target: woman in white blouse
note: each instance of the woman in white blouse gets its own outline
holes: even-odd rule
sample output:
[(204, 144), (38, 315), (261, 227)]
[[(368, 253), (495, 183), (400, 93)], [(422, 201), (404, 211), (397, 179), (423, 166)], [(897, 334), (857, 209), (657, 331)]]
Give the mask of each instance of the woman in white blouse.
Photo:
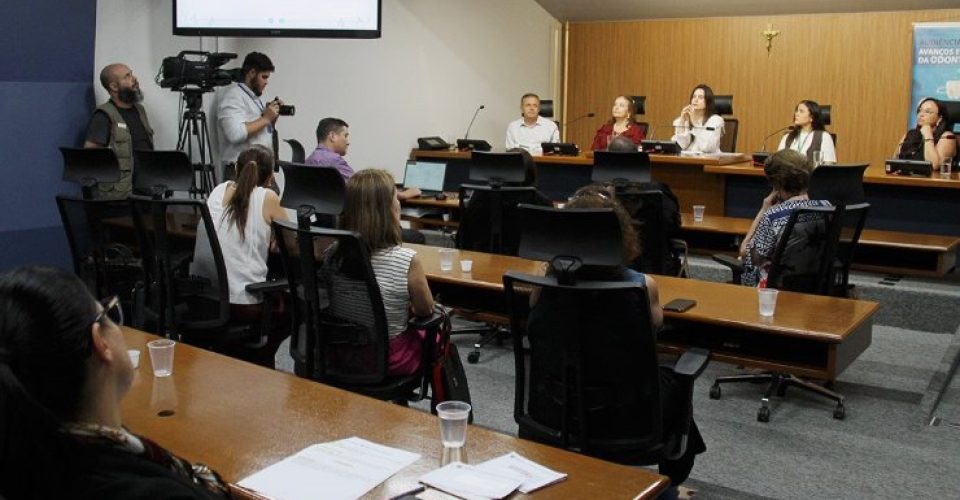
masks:
[(804, 100), (797, 104), (794, 114), (794, 125), (791, 131), (783, 136), (777, 150), (791, 149), (806, 155), (809, 160), (814, 161), (814, 151), (821, 151), (821, 163), (836, 163), (837, 159), (835, 147), (832, 137), (825, 129), (820, 106), (816, 102), (809, 100)]
[(692, 91), (689, 104), (682, 109), (679, 117), (673, 121), (675, 132), (671, 140), (679, 144), (684, 151), (704, 153), (719, 153), (720, 139), (723, 133), (724, 121), (720, 115), (716, 114), (714, 102), (714, 94), (711, 88), (703, 83), (695, 87)]

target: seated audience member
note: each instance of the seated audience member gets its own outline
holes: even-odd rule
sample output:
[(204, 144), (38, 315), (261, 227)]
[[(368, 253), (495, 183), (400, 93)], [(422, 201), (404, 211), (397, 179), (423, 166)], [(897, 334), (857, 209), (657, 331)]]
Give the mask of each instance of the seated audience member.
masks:
[(123, 316), (116, 296), (99, 304), (77, 277), (60, 269), (22, 266), (0, 277), (0, 464), (0, 498), (118, 498), (185, 499), (229, 498), (227, 487), (215, 472), (200, 464), (190, 464), (150, 440), (131, 433), (123, 425), (121, 402), (133, 383), (135, 373), (120, 326)]
[[(222, 251), (229, 287), (231, 320), (240, 323), (254, 323), (260, 320), (261, 306), (258, 296), (248, 293), (245, 289), (247, 285), (266, 281), (268, 268), (267, 261), (271, 245), (271, 222), (279, 220), (289, 220), (288, 213), (280, 206), (280, 197), (268, 187), (273, 182), (274, 168), (273, 155), (265, 146), (255, 145), (240, 153), (237, 161), (239, 172), (236, 181), (227, 181), (214, 188), (209, 197), (207, 203)], [(288, 332), (283, 327), (284, 321), (273, 321), (275, 328), (270, 332), (268, 344), (254, 353), (233, 353), (238, 357), (272, 368), (276, 352)], [(198, 252), (192, 271), (201, 276), (215, 277), (212, 258), (204, 258), (202, 252)], [(205, 239), (198, 234), (197, 249), (208, 248)]]
[(956, 136), (947, 128), (951, 122), (945, 106), (938, 100), (931, 98), (924, 98), (917, 107), (916, 127), (908, 131), (902, 139), (896, 153), (897, 158), (910, 160), (929, 161), (934, 165), (934, 173), (938, 170), (944, 159), (948, 157), (956, 158), (957, 149)]
[[(647, 290), (648, 306), (655, 333), (661, 329), (663, 322), (663, 312), (659, 300), (658, 284), (653, 278), (626, 267), (640, 255), (641, 249), (630, 217), (617, 200), (603, 186), (593, 185), (579, 189), (566, 208), (606, 208), (613, 209), (619, 220), (623, 236), (624, 262), (619, 266), (612, 268), (583, 268), (578, 273), (578, 279), (620, 281), (643, 283)], [(662, 460), (659, 465), (660, 473), (669, 476), (673, 485), (679, 485), (687, 478), (694, 464), (695, 456), (705, 451), (706, 447), (696, 423), (691, 420), (685, 454), (675, 460)], [(555, 307), (549, 290), (536, 290), (531, 295), (531, 309), (528, 322), (528, 329), (531, 344), (546, 343), (555, 337), (543, 334), (557, 331), (551, 325), (551, 309)], [(669, 432), (675, 430), (676, 421), (684, 403), (676, 389), (676, 383), (670, 368), (660, 368), (660, 394), (664, 431)]]
[(672, 122), (676, 132), (670, 140), (678, 143), (684, 151), (704, 153), (718, 153), (720, 149), (720, 142), (724, 127), (724, 119), (715, 111), (714, 94), (711, 88), (703, 83), (693, 89), (690, 99), (690, 103), (681, 110), (681, 115)]
[(612, 109), (612, 117), (602, 126), (596, 132), (591, 148), (592, 151), (607, 150), (610, 143), (615, 137), (623, 136), (633, 141), (635, 151), (644, 138), (644, 134), (640, 127), (634, 120), (636, 109), (634, 101), (629, 96), (621, 95), (616, 97)]
[(535, 155), (542, 155), (542, 143), (556, 143), (560, 140), (558, 126), (554, 121), (540, 116), (540, 99), (536, 94), (528, 93), (521, 98), (521, 118), (510, 123), (507, 128), (505, 146), (507, 150), (518, 148), (525, 150)]
[[(418, 316), (428, 316), (432, 314), (434, 304), (425, 273), (415, 250), (401, 246), (400, 209), (393, 177), (387, 171), (376, 169), (364, 169), (353, 175), (347, 183), (344, 212), (341, 218), (342, 229), (358, 232), (363, 243), (367, 245), (373, 270), (380, 289), (386, 315), (389, 338), (389, 354), (388, 373), (395, 376), (414, 374), (420, 366), (422, 347), (422, 340), (418, 331), (409, 329), (407, 325), (411, 314)], [(334, 301), (333, 308), (342, 306), (339, 302)]]
[(740, 247), (739, 255), (744, 265), (741, 281), (743, 285), (756, 286), (766, 273), (779, 238), (794, 210), (809, 207), (823, 207), (832, 206), (827, 200), (809, 200), (807, 192), (813, 167), (812, 163), (807, 157), (792, 149), (785, 149), (775, 153), (766, 160), (764, 168), (765, 175), (772, 186), (771, 192), (764, 199), (761, 207)]
[[(337, 168), (346, 182), (354, 175), (355, 171), (344, 159), (349, 146), (349, 125), (340, 118), (323, 118), (319, 123), (316, 131), (318, 146), (305, 160), (305, 164)], [(398, 191), (398, 199), (403, 200), (419, 197), (422, 193), (419, 188), (414, 187)]]
[(825, 163), (836, 163), (837, 157), (832, 137), (825, 129), (820, 106), (816, 102), (809, 100), (804, 100), (797, 104), (794, 114), (794, 128), (782, 137), (777, 150), (791, 149), (806, 155), (808, 159), (813, 160), (813, 154), (816, 150), (821, 152), (821, 161)]

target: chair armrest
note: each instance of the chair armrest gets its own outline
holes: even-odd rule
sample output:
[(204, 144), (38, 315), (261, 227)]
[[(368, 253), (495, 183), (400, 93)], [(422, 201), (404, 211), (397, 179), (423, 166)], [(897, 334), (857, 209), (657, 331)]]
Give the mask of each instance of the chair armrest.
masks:
[(743, 264), (738, 258), (723, 254), (716, 254), (712, 256), (713, 260), (729, 268), (735, 272), (742, 273), (743, 269)]
[(248, 284), (245, 289), (248, 293), (261, 295), (286, 291), (289, 285), (287, 279), (281, 279), (281, 280), (261, 282)]
[(685, 240), (681, 239), (674, 238), (669, 240), (669, 245), (672, 251), (679, 252), (688, 252), (688, 244)]
[(705, 369), (709, 361), (711, 355), (710, 351), (702, 348), (691, 348), (682, 354), (672, 369), (676, 374), (692, 380), (700, 376)]
[(408, 322), (408, 326), (420, 330), (425, 330), (429, 331), (438, 329), (441, 325), (443, 320), (443, 316), (437, 313), (431, 314), (433, 315), (421, 317), (412, 317)]

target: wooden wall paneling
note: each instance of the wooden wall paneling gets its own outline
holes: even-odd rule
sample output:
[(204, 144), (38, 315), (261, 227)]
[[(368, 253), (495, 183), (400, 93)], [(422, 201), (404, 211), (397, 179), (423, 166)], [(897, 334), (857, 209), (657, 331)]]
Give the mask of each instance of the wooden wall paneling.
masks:
[[(734, 116), (740, 119), (738, 150), (745, 153), (760, 149), (764, 135), (792, 122), (792, 112), (799, 99), (810, 99), (833, 106), (831, 131), (838, 134), (838, 154), (840, 162), (881, 162), (891, 155), (907, 126), (911, 81), (912, 22), (960, 21), (960, 8), (943, 10), (811, 15), (570, 23), (567, 60), (566, 109), (570, 118), (594, 111), (598, 116), (572, 124), (566, 132), (566, 139), (588, 148), (596, 129), (609, 118), (613, 99), (618, 94), (647, 95), (645, 122), (650, 122), (657, 138), (668, 138), (672, 133), (668, 125), (687, 101), (691, 88), (699, 83), (707, 83), (719, 94), (734, 94)], [(768, 55), (761, 32), (769, 25), (781, 32)], [(775, 149), (780, 136), (770, 138), (767, 149)]]

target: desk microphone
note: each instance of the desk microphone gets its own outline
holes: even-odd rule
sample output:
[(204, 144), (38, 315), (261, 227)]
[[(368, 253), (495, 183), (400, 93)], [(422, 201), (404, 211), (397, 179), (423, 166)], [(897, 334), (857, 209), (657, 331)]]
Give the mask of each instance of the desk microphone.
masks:
[(469, 133), (478, 115), (481, 110), (485, 109), (485, 105), (481, 104), (476, 110), (472, 118), (464, 136), (464, 140), (469, 138)]
[(569, 125), (586, 118), (591, 118), (597, 115), (593, 112), (590, 112), (575, 118), (563, 124), (564, 129), (565, 128), (569, 126)]
[(761, 152), (766, 152), (766, 148), (767, 142), (770, 138), (779, 133), (786, 131), (790, 131), (794, 130), (795, 126), (793, 125), (788, 125), (788, 126), (780, 128), (766, 136), (763, 140)]

